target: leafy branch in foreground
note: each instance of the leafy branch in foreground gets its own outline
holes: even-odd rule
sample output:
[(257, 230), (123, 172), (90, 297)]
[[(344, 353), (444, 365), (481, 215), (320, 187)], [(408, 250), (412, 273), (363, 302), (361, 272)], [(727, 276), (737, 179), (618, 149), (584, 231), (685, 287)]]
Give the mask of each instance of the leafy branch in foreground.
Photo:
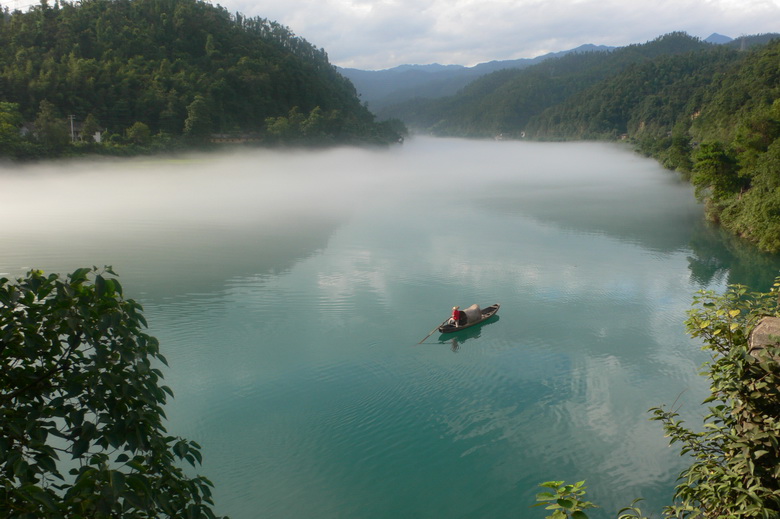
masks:
[[(721, 295), (708, 291), (700, 291), (695, 297), (686, 325), (691, 337), (704, 339), (703, 349), (712, 353), (703, 373), (709, 378), (711, 395), (703, 402), (711, 405), (703, 421), (703, 431), (694, 431), (685, 426), (676, 409), (652, 408), (653, 419), (662, 423), (671, 444), (679, 443), (681, 455), (690, 457), (692, 464), (680, 474), (672, 505), (665, 509), (665, 515), (670, 518), (689, 519), (702, 518), (777, 519), (780, 515), (780, 277), (768, 293), (749, 292), (745, 286), (732, 285)], [(541, 484), (551, 490), (537, 494), (537, 505), (553, 511), (548, 519), (586, 519), (585, 510), (596, 506), (583, 499), (585, 492), (584, 481), (570, 486), (560, 480)], [(641, 510), (634, 503), (618, 512), (618, 519), (641, 519)]]
[(780, 361), (780, 349), (777, 344), (753, 348), (749, 343), (749, 334), (763, 318), (780, 316), (778, 305), (779, 279), (769, 293), (749, 293), (743, 286), (732, 286), (722, 295), (703, 290), (696, 296), (686, 324), (690, 335), (704, 339), (703, 349), (712, 352), (711, 360), (705, 366), (705, 374), (710, 380), (711, 396), (704, 401), (711, 404), (704, 419), (704, 431), (696, 432), (686, 427), (676, 410), (660, 407), (652, 409), (653, 419), (662, 422), (671, 444), (681, 444), (681, 455), (691, 456), (692, 464), (679, 475), (674, 504), (665, 510), (667, 516), (687, 519), (724, 517), (737, 518), (780, 518)]
[(596, 505), (583, 499), (585, 492), (585, 480), (574, 484), (567, 484), (563, 481), (549, 481), (539, 485), (551, 490), (543, 492), (537, 494), (536, 499), (538, 502), (535, 506), (545, 506), (545, 510), (552, 510), (552, 514), (546, 517), (549, 519), (587, 519), (587, 515), (583, 510), (592, 508), (596, 508)]
[(160, 383), (163, 377), (156, 365), (166, 363), (156, 339), (143, 332), (146, 324), (141, 305), (131, 299), (123, 299), (122, 287), (109, 266), (103, 272), (95, 267), (78, 269), (65, 279), (33, 270), (14, 283), (0, 277), (0, 484), (0, 516), (8, 518), (152, 518), (177, 517), (214, 519), (211, 482), (203, 476), (188, 477), (178, 465), (184, 460), (194, 467), (202, 461), (199, 444), (166, 434), (163, 406), (173, 391)]
[[(536, 499), (538, 503), (532, 506), (545, 506), (545, 510), (552, 510), (551, 515), (545, 516), (549, 519), (587, 519), (588, 517), (584, 510), (598, 507), (594, 503), (584, 500), (586, 487), (584, 480), (574, 484), (567, 484), (563, 481), (548, 481), (539, 486), (551, 489), (537, 494)], [(642, 499), (635, 499), (631, 505), (618, 511), (618, 519), (644, 519), (641, 510), (635, 505)]]

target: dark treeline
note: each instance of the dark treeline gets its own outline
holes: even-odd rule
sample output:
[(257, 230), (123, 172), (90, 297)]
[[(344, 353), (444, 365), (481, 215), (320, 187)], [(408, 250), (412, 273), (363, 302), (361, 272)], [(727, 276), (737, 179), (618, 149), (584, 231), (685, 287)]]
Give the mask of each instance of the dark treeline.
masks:
[(673, 33), (642, 45), (632, 45), (607, 53), (574, 54), (544, 62), (527, 69), (496, 72), (472, 83), (455, 96), (433, 101), (419, 101), (395, 107), (391, 113), (416, 128), (442, 135), (519, 138), (546, 140), (619, 139), (634, 143), (642, 152), (659, 160), (667, 167), (681, 171), (696, 187), (697, 196), (706, 203), (707, 216), (731, 231), (757, 244), (763, 250), (780, 254), (780, 40), (765, 36), (738, 39), (727, 46), (710, 45), (683, 33)]
[[(0, 11), (0, 120), (0, 146), (5, 155), (57, 156), (66, 152), (71, 139), (70, 115), (80, 128), (107, 130), (113, 140), (104, 144), (169, 145), (182, 137), (203, 142), (214, 134), (250, 134), (265, 141), (292, 140), (391, 142), (399, 138), (391, 124), (377, 124), (369, 111), (359, 102), (354, 87), (329, 63), (327, 54), (277, 23), (260, 18), (248, 18), (200, 0), (86, 0), (79, 2), (57, 2), (52, 6), (45, 0), (28, 11)], [(268, 121), (275, 122), (302, 113), (306, 124), (288, 124), (282, 133), (266, 132)], [(17, 139), (11, 128), (35, 121), (35, 138)]]
[(634, 64), (652, 60), (660, 56), (703, 49), (711, 46), (680, 33), (674, 33), (643, 45), (632, 45), (610, 51), (571, 53), (559, 58), (554, 58), (524, 69), (505, 69), (485, 76), (473, 82), (454, 96), (435, 100), (420, 100), (388, 108), (381, 115), (395, 115), (417, 128), (432, 131), (436, 134), (477, 137), (490, 137), (502, 134), (506, 136), (520, 136), (531, 119), (549, 107), (553, 107), (607, 78), (612, 77)]

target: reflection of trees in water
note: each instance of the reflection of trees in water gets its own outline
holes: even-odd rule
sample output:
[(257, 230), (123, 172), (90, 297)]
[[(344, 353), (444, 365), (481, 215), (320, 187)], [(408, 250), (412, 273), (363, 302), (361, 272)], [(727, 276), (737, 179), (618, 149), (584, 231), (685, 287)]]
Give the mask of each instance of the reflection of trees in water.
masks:
[(694, 281), (705, 287), (716, 280), (721, 279), (728, 284), (741, 284), (760, 291), (768, 290), (780, 273), (780, 256), (764, 253), (745, 241), (730, 234), (714, 224), (703, 223), (695, 228), (691, 239), (690, 246), (694, 255), (688, 258), (690, 272)]

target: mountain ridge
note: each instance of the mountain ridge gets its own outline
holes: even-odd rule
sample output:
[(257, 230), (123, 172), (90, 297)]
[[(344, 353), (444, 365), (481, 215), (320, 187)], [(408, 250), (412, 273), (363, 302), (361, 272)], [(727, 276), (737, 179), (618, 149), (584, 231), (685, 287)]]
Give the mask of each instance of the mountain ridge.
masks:
[(744, 36), (724, 44), (712, 44), (678, 31), (643, 44), (628, 45), (607, 53), (571, 54), (520, 70), (504, 69), (479, 78), (454, 95), (435, 99), (415, 99), (390, 107), (378, 116), (398, 118), (417, 131), (441, 136), (508, 139), (625, 141), (670, 169), (679, 171), (694, 184), (696, 196), (703, 202), (707, 218), (722, 225), (728, 231), (755, 244), (762, 251), (780, 254), (780, 75), (780, 34)]
[[(571, 54), (591, 52), (609, 52), (622, 47), (601, 45), (586, 43), (571, 49), (543, 54), (536, 57), (482, 62), (472, 66), (433, 63), (427, 64), (404, 64), (385, 69), (375, 70), (368, 70), (336, 66), (339, 73), (351, 81), (355, 87), (361, 100), (375, 113), (384, 112), (387, 107), (409, 101), (416, 98), (431, 99), (453, 95), (479, 77), (504, 69), (523, 69), (553, 58), (558, 58)], [(764, 36), (771, 37), (771, 35), (742, 36), (735, 38), (715, 32), (704, 39), (693, 37), (704, 43), (715, 45), (726, 45), (738, 48), (745, 48), (764, 41)]]
[(506, 69), (522, 69), (539, 63), (548, 59), (564, 56), (573, 53), (598, 52), (610, 52), (616, 48), (602, 45), (584, 44), (573, 49), (545, 54), (532, 58), (522, 58), (510, 60), (494, 60), (477, 64), (471, 67), (460, 65), (444, 65), (436, 63), (422, 65), (406, 64), (377, 71), (337, 67), (338, 71), (353, 83), (362, 101), (368, 104), (372, 111), (379, 111), (388, 106), (416, 98), (436, 98), (454, 94), (475, 79), (496, 71)]

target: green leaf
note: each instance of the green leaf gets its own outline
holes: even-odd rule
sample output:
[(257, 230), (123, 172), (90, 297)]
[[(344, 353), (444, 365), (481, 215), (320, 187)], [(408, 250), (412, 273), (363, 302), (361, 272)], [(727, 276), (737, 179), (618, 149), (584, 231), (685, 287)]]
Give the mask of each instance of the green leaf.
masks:
[(126, 482), (125, 477), (123, 473), (116, 470), (111, 470), (109, 476), (109, 484), (113, 490), (115, 494), (120, 494), (124, 490)]
[(53, 458), (49, 456), (40, 456), (35, 458), (37, 463), (43, 471), (48, 472), (52, 474), (58, 473), (57, 467), (55, 462)]
[(106, 282), (102, 275), (97, 275), (95, 279), (95, 287), (97, 296), (102, 298), (106, 292)]
[(75, 271), (69, 276), (71, 281), (75, 283), (85, 281), (88, 274), (93, 269), (87, 268), (80, 268)]
[(563, 508), (568, 509), (570, 509), (574, 507), (574, 503), (572, 500), (568, 499), (557, 499), (557, 504)]
[(81, 457), (85, 453), (86, 453), (90, 446), (90, 442), (89, 439), (81, 438), (74, 442), (72, 450), (72, 459), (76, 459)]
[(38, 487), (30, 487), (26, 489), (29, 493), (30, 497), (37, 502), (41, 504), (48, 510), (51, 512), (57, 512), (59, 508), (56, 501), (50, 493)]

